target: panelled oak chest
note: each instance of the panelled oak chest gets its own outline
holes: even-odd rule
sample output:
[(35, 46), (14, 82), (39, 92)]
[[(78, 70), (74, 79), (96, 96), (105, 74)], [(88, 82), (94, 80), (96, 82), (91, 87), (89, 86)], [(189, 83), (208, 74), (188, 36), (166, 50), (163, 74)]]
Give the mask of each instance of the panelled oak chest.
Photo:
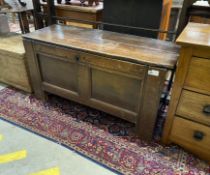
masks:
[(173, 142), (178, 144), (191, 151), (210, 162), (210, 25), (205, 24), (193, 23), (189, 23), (177, 40), (177, 43), (181, 45), (181, 52), (178, 64), (175, 81), (173, 86), (172, 93), (172, 98), (170, 103), (168, 117), (165, 126), (163, 140), (166, 143)]
[(24, 44), (26, 49), (31, 78), (35, 95), (43, 100), (46, 96), (45, 92), (52, 93), (106, 112), (136, 124), (137, 131), (138, 135), (145, 139), (149, 140), (152, 138), (153, 130), (159, 105), (160, 97), (164, 83), (167, 70), (174, 68), (178, 55), (178, 47), (172, 43), (111, 32), (58, 25), (54, 25), (29, 34), (24, 35)]

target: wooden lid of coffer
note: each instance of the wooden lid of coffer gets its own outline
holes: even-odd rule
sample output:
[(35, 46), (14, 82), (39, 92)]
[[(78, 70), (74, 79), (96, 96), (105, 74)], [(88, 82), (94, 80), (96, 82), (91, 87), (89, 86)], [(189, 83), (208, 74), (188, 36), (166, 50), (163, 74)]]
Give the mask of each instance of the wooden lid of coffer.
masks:
[(192, 23), (188, 23), (188, 24), (178, 38), (176, 42), (181, 45), (191, 45), (205, 47), (210, 47), (210, 24)]
[(1, 55), (5, 55), (10, 56), (16, 58), (23, 58), (25, 55), (25, 50), (23, 45), (22, 36), (18, 34), (12, 33), (10, 33), (6, 35), (0, 35), (0, 53)]
[(114, 58), (132, 62), (139, 63), (171, 69), (173, 69), (176, 63), (178, 57), (179, 47), (175, 44), (171, 42), (163, 41), (155, 39), (147, 38), (131, 35), (123, 34), (112, 32), (94, 29), (90, 29), (74, 27), (59, 25), (53, 25), (22, 36), (26, 39), (30, 39), (52, 44), (59, 45), (65, 47), (71, 48), (102, 55), (107, 56)]

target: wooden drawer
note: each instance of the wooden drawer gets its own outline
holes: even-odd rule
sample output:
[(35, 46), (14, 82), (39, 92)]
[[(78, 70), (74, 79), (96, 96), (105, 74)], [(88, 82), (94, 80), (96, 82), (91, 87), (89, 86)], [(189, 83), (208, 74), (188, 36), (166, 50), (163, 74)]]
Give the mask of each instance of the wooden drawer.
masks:
[(210, 126), (210, 96), (197, 93), (185, 90), (183, 90), (181, 96), (178, 107), (176, 113), (177, 115), (185, 117), (190, 119)]
[(201, 157), (206, 159), (210, 161), (210, 128), (206, 126), (189, 121), (188, 120), (177, 117), (175, 117), (175, 120), (174, 120), (172, 129), (170, 139), (171, 140), (176, 143), (192, 151), (197, 154)]
[(187, 87), (189, 89), (193, 89), (193, 90), (205, 93), (210, 94), (210, 59), (199, 58), (197, 57), (193, 57), (190, 64), (189, 69), (185, 82), (185, 87)]

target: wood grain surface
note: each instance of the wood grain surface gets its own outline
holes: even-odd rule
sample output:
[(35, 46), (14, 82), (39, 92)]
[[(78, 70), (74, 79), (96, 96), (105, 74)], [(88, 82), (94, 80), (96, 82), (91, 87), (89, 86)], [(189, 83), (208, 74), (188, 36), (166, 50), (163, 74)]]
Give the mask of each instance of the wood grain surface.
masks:
[(210, 126), (210, 115), (206, 113), (203, 112), (204, 108), (206, 105), (210, 105), (210, 96), (197, 93), (185, 90), (183, 90), (180, 100), (177, 110), (176, 114), (197, 122), (200, 123)]
[(173, 69), (176, 64), (179, 48), (175, 44), (154, 39), (146, 38), (123, 34), (98, 30), (57, 25), (54, 25), (29, 34), (24, 35), (24, 44), (26, 49), (31, 78), (36, 97), (43, 99), (47, 97), (47, 93), (51, 93), (86, 105), (119, 117), (136, 124), (136, 133), (143, 139), (151, 141), (152, 137), (161, 95), (166, 75), (167, 69)]
[(172, 69), (176, 63), (178, 56), (179, 47), (174, 44), (170, 42), (162, 41), (154, 39), (147, 38), (130, 35), (121, 34), (113, 32), (73, 27), (58, 25), (54, 25), (23, 36), (25, 38), (36, 40), (48, 43), (76, 49), (91, 52), (108, 56), (115, 57), (118, 59), (120, 59), (137, 63), (141, 63), (161, 67)]
[[(195, 153), (200, 157), (207, 160), (210, 164), (210, 128), (206, 126), (201, 125), (197, 123), (177, 117), (175, 117), (175, 119), (171, 134), (171, 140), (189, 150)], [(203, 134), (203, 138), (201, 139), (196, 139), (195, 137), (195, 133), (198, 132), (199, 132)]]
[(10, 85), (28, 92), (31, 92), (31, 88), (28, 75), (26, 60), (25, 52), (23, 44), (21, 35), (13, 34), (15, 33), (10, 33), (10, 34), (2, 36), (0, 36), (0, 82), (2, 82)]
[(172, 91), (171, 98), (168, 115), (166, 119), (163, 137), (163, 142), (167, 144), (172, 142), (177, 144), (181, 146), (195, 154), (201, 158), (206, 159), (210, 164), (210, 124), (209, 114), (210, 94), (209, 83), (210, 75), (209, 77), (210, 61), (210, 25), (202, 24), (189, 23), (177, 40), (178, 43), (182, 46), (178, 63), (176, 75)]
[(179, 44), (184, 45), (190, 45), (199, 46), (210, 47), (210, 26), (209, 24), (193, 23), (189, 23), (187, 26), (178, 38), (176, 42)]

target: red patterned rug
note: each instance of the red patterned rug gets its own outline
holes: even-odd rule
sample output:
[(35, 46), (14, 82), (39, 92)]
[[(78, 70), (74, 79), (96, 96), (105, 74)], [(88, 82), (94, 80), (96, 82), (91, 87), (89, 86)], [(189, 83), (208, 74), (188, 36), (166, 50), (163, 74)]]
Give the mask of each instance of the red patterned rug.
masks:
[(133, 136), (133, 124), (127, 122), (104, 113), (55, 96), (50, 96), (49, 100), (46, 104), (38, 100), (32, 96), (16, 90), (8, 88), (0, 91), (0, 117), (14, 123), (27, 129), (63, 144), (64, 145), (91, 159), (100, 163), (111, 169), (123, 174), (130, 174), (134, 175), (147, 174), (151, 175), (155, 174), (164, 175), (171, 175), (175, 174), (180, 175), (200, 175), (209, 174), (209, 166), (204, 162), (196, 158), (192, 155), (175, 146), (169, 147), (164, 147), (155, 142), (151, 143), (146, 143)]

